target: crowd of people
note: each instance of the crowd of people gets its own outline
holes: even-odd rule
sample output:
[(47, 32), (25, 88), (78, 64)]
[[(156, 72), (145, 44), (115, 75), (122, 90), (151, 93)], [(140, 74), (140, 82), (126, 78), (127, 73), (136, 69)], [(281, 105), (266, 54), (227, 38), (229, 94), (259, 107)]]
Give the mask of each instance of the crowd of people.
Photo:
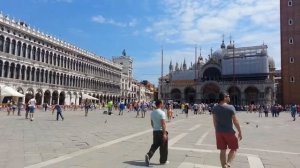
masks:
[[(213, 116), (213, 121), (216, 132), (217, 147), (220, 151), (220, 161), (223, 168), (229, 168), (238, 148), (238, 140), (242, 139), (241, 129), (235, 115), (237, 110), (240, 111), (245, 111), (248, 113), (258, 113), (258, 117), (268, 117), (269, 112), (274, 117), (279, 117), (280, 113), (284, 111), (290, 112), (294, 122), (298, 113), (300, 118), (300, 105), (293, 104), (285, 106), (284, 107), (278, 104), (271, 105), (257, 104), (253, 104), (241, 106), (237, 106), (229, 105), (230, 99), (229, 95), (225, 94), (220, 94), (220, 102), (208, 104), (202, 103), (197, 104), (193, 103), (164, 102), (160, 100), (147, 102), (145, 101), (137, 101), (126, 103), (122, 100), (118, 102), (114, 102), (111, 100), (97, 104), (89, 99), (84, 99), (80, 105), (74, 105), (74, 102), (69, 106), (59, 105), (59, 102), (53, 102), (52, 106), (45, 103), (41, 105), (37, 105), (37, 101), (32, 96), (26, 104), (18, 102), (10, 101), (6, 102), (7, 115), (14, 115), (16, 110), (18, 111), (17, 115), (21, 116), (21, 111), (25, 109), (25, 118), (33, 122), (36, 109), (46, 112), (50, 109), (53, 115), (56, 110), (56, 120), (64, 120), (63, 111), (66, 110), (75, 110), (79, 108), (84, 111), (84, 117), (88, 116), (89, 111), (100, 109), (104, 110), (104, 114), (111, 115), (124, 115), (124, 112), (132, 112), (136, 113), (135, 118), (146, 118), (146, 111), (152, 111), (150, 115), (151, 124), (153, 128), (153, 143), (150, 148), (149, 152), (145, 156), (146, 165), (150, 165), (150, 160), (157, 149), (160, 148), (161, 152), (160, 161), (161, 164), (167, 164), (168, 150), (167, 146), (168, 142), (168, 134), (166, 126), (166, 122), (171, 122), (171, 120), (178, 116), (178, 112), (180, 112), (188, 118), (189, 113), (196, 115), (204, 114), (207, 112)], [(235, 126), (238, 132), (237, 137), (231, 125)], [(226, 156), (226, 150), (228, 146), (230, 150), (228, 156)]]

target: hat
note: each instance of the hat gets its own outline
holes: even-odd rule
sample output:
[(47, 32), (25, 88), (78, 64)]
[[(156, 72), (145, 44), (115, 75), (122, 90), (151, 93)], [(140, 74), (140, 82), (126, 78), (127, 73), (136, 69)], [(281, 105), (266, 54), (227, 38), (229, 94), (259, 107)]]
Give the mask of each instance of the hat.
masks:
[(219, 100), (224, 100), (225, 97), (229, 96), (229, 94), (225, 92), (221, 92), (219, 95)]

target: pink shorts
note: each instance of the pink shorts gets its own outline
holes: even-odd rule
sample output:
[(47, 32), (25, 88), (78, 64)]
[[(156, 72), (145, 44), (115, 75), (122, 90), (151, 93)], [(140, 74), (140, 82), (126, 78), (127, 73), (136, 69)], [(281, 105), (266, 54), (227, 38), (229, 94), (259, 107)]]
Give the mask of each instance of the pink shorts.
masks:
[(216, 133), (216, 139), (217, 145), (217, 149), (224, 150), (228, 148), (231, 149), (235, 150), (239, 148), (238, 144), (238, 140), (236, 136), (235, 137), (235, 133)]

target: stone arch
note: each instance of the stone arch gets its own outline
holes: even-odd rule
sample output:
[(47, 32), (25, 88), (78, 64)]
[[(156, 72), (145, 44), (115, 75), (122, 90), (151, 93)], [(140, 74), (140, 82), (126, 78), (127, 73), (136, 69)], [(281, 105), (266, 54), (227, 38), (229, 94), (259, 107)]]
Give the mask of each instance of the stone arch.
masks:
[(202, 99), (201, 101), (205, 103), (216, 103), (218, 100), (218, 96), (220, 92), (220, 87), (216, 84), (211, 82), (206, 84), (201, 88), (202, 92)]
[(53, 104), (58, 103), (58, 98), (59, 94), (58, 96), (58, 91), (56, 90), (52, 92), (52, 102), (51, 103)]
[(193, 87), (189, 86), (185, 88), (184, 91), (184, 96), (185, 102), (191, 103), (195, 103), (196, 99), (196, 91)]
[(65, 96), (66, 98), (65, 93), (63, 90), (59, 95), (59, 105), (64, 105), (65, 103)]
[(34, 97), (34, 89), (33, 88), (29, 88), (26, 90), (25, 99), (25, 103), (27, 103), (30, 99)]
[(0, 51), (3, 52), (4, 50), (4, 39), (5, 39), (3, 35), (1, 35), (0, 38)]
[(14, 55), (17, 53), (15, 51), (16, 47), (16, 40), (13, 39), (11, 45), (11, 54)]
[[(26, 58), (24, 57), (26, 57), (26, 53), (27, 47), (26, 43), (23, 43), (22, 46), (22, 57)], [(29, 51), (29, 53), (30, 53), (30, 52)]]
[(7, 37), (5, 42), (5, 46), (4, 51), (5, 53), (9, 53), (10, 51), (10, 46), (11, 42), (10, 38)]
[(18, 90), (16, 91), (22, 94), (24, 94), (24, 91), (22, 87), (19, 87), (15, 90)]
[(16, 66), (16, 72), (15, 79), (20, 79), (21, 66), (22, 65), (18, 64)]
[(173, 88), (171, 91), (171, 98), (173, 101), (180, 102), (181, 100), (181, 91), (177, 88)]
[(46, 103), (50, 105), (51, 96), (51, 92), (48, 90), (47, 89), (44, 93), (44, 103)]
[(43, 90), (41, 89), (37, 89), (35, 96), (37, 104), (37, 105), (41, 105), (42, 103)]
[(236, 105), (241, 105), (241, 93), (240, 89), (236, 86), (230, 86), (227, 91), (230, 96), (230, 98), (231, 104)]
[(10, 68), (9, 69), (10, 73), (9, 78), (14, 78), (15, 74), (15, 63), (12, 62), (10, 65)]
[(208, 67), (203, 70), (203, 75), (202, 73), (201, 80), (203, 81), (212, 80), (217, 81), (221, 79), (221, 69), (219, 67), (215, 66), (210, 66)]
[(0, 77), (2, 77), (2, 76), (3, 70), (2, 72), (3, 66), (3, 60), (0, 60)]
[(21, 41), (18, 41), (17, 46), (17, 56), (21, 56), (21, 47), (22, 49), (21, 45), (22, 47)]
[(246, 88), (244, 92), (245, 94), (246, 103), (249, 104), (255, 104), (259, 103), (259, 91), (257, 87), (253, 86), (250, 86)]
[(6, 61), (4, 64), (4, 72), (3, 77), (7, 78), (8, 77), (9, 67), (9, 62)]

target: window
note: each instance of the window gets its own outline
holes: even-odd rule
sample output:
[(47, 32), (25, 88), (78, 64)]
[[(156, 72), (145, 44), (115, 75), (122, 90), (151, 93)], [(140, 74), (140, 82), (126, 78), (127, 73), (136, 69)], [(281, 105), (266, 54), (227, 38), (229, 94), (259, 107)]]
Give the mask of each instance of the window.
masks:
[(293, 77), (290, 77), (290, 82), (293, 83), (295, 82), (295, 77), (291, 76)]
[(290, 37), (289, 40), (289, 44), (293, 44), (293, 37)]
[(288, 24), (289, 25), (293, 25), (293, 19), (289, 19)]
[(292, 6), (293, 4), (292, 0), (289, 0), (288, 2), (288, 6)]
[(290, 63), (294, 63), (294, 57), (290, 57)]

